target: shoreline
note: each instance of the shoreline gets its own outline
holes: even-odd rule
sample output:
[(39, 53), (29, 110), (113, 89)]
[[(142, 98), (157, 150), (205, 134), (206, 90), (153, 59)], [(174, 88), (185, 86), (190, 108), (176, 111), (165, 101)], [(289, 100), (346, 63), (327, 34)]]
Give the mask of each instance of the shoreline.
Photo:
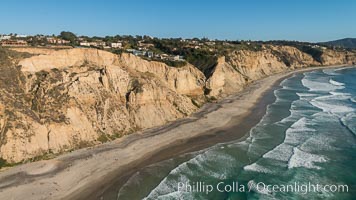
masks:
[[(207, 132), (192, 138), (188, 138), (183, 141), (178, 141), (173, 143), (166, 148), (162, 149), (153, 156), (144, 160), (136, 166), (134, 170), (130, 170), (129, 173), (115, 178), (116, 180), (110, 183), (108, 187), (103, 190), (96, 190), (84, 196), (76, 196), (72, 199), (83, 199), (81, 200), (90, 199), (99, 199), (103, 197), (103, 199), (114, 199), (121, 188), (128, 180), (133, 175), (145, 167), (180, 155), (206, 149), (216, 144), (245, 139), (250, 129), (254, 127), (261, 119), (266, 114), (267, 106), (275, 101), (275, 97), (273, 91), (281, 87), (278, 84), (286, 78), (281, 78), (275, 82), (275, 84), (262, 95), (253, 107), (245, 114), (233, 117), (230, 120), (226, 125), (212, 129)], [(241, 90), (241, 94), (235, 96), (241, 96), (245, 94)], [(248, 89), (244, 92), (248, 92)], [(234, 130), (240, 130), (237, 132)]]
[[(123, 183), (134, 173), (143, 167), (181, 154), (205, 148), (214, 144), (244, 137), (249, 129), (255, 125), (265, 113), (267, 106), (271, 103), (273, 92), (279, 85), (281, 81), (296, 73), (321, 69), (342, 67), (347, 65), (332, 65), (334, 66), (313, 67), (303, 68), (272, 75), (256, 81), (238, 93), (221, 100), (217, 103), (207, 103), (196, 113), (191, 116), (171, 122), (163, 126), (142, 131), (123, 137), (114, 141), (97, 146), (79, 150), (59, 156), (53, 159), (20, 165), (7, 170), (0, 173), (0, 199), (97, 199), (113, 185)], [(239, 125), (239, 133), (224, 131)]]

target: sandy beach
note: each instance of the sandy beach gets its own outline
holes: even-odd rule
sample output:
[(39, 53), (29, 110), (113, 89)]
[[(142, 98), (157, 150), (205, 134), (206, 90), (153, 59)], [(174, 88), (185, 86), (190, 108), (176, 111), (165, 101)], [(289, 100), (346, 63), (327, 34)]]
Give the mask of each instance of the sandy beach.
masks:
[[(274, 101), (273, 90), (277, 88), (281, 80), (295, 73), (319, 69), (324, 67), (312, 67), (276, 74), (254, 82), (238, 93), (222, 100), (217, 103), (209, 103), (205, 105), (196, 113), (189, 117), (172, 122), (161, 127), (154, 128), (132, 134), (108, 143), (93, 147), (79, 150), (64, 154), (53, 159), (20, 165), (7, 170), (0, 173), (0, 199), (100, 199), (102, 193), (108, 189), (113, 184), (117, 187), (122, 184), (134, 173), (142, 167), (180, 154), (205, 148), (217, 143), (238, 139), (244, 136), (250, 128), (254, 126), (265, 113), (266, 106)], [(341, 66), (328, 66), (332, 68)], [(225, 131), (232, 130), (233, 126), (235, 131)]]

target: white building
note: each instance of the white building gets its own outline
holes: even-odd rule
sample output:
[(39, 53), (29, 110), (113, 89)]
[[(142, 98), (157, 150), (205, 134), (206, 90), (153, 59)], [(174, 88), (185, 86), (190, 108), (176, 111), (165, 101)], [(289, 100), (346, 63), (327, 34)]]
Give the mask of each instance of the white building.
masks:
[(175, 55), (176, 56), (172, 56), (171, 59), (175, 61), (184, 61), (184, 57), (183, 56)]
[(90, 43), (85, 41), (84, 42), (80, 42), (80, 46), (90, 46)]
[(70, 41), (57, 38), (53, 37), (47, 37), (46, 39), (48, 43), (53, 44), (69, 44), (70, 42)]
[(88, 43), (91, 44), (88, 46), (90, 46), (101, 47), (99, 46), (103, 47), (107, 44), (106, 43), (102, 41), (98, 40), (96, 41)]
[(0, 40), (7, 40), (11, 39), (11, 36), (9, 35), (0, 35)]
[(121, 42), (117, 42), (115, 43), (110, 43), (110, 47), (113, 48), (122, 48), (122, 43)]
[(21, 35), (16, 35), (16, 38), (24, 38), (28, 37), (28, 35), (20, 34)]

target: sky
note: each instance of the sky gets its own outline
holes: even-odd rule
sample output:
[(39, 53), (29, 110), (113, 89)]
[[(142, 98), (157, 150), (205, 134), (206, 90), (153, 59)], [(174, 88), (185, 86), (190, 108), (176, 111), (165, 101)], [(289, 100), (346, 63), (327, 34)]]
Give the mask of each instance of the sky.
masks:
[(148, 35), (163, 38), (180, 37), (184, 38), (205, 37), (212, 39), (245, 40), (294, 40), (314, 42), (328, 41), (348, 37), (356, 37), (356, 0), (350, 0), (213, 0), (91, 0), (13, 0), (0, 2), (0, 33), (5, 34), (14, 33), (31, 35), (36, 34), (58, 34), (62, 31), (70, 31), (78, 35), (98, 36), (115, 35)]

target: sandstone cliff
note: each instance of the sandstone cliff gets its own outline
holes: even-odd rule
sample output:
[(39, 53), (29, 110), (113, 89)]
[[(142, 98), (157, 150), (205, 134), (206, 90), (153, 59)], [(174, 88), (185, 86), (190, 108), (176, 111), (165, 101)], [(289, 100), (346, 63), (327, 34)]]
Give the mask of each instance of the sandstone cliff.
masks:
[(197, 106), (193, 99), (196, 95), (203, 95), (204, 76), (201, 72), (190, 65), (177, 69), (161, 63), (145, 61), (137, 57), (125, 54), (118, 56), (105, 51), (90, 49), (73, 49), (56, 51), (21, 60), (18, 64), (22, 68), (12, 67), (18, 70), (10, 76), (14, 79), (22, 79), (14, 86), (20, 90), (14, 93), (8, 85), (3, 93), (0, 106), (2, 115), (0, 123), (2, 128), (0, 156), (9, 162), (16, 162), (49, 153), (55, 153), (107, 141), (134, 131), (159, 125), (188, 115), (197, 110)]
[(116, 55), (109, 52), (94, 49), (40, 50), (33, 48), (16, 49), (21, 52), (30, 52), (32, 56), (20, 60), (7, 56), (8, 62), (0, 67), (0, 157), (8, 162), (13, 163), (35, 158), (43, 155), (56, 153), (92, 145), (111, 140), (138, 130), (161, 125), (170, 121), (187, 116), (194, 112), (208, 99), (212, 97), (219, 98), (241, 90), (247, 84), (268, 75), (300, 67), (349, 63), (356, 61), (355, 54), (347, 52), (335, 52), (328, 49), (321, 57), (322, 62), (318, 62), (311, 56), (293, 47), (285, 46), (264, 46), (262, 51), (239, 50), (219, 58), (211, 76), (207, 78), (204, 74), (192, 65), (188, 64), (178, 68), (168, 66), (164, 63), (144, 60), (131, 54)]
[(212, 96), (223, 97), (243, 89), (244, 86), (250, 82), (272, 74), (303, 67), (327, 65), (352, 64), (356, 62), (356, 54), (352, 52), (339, 52), (331, 50), (325, 50), (317, 60), (310, 55), (301, 51), (294, 47), (286, 46), (272, 46), (267, 45), (260, 51), (250, 51), (242, 50), (233, 52), (227, 57), (222, 57), (218, 59), (218, 63), (213, 72), (212, 76), (207, 81), (207, 87), (212, 91), (208, 94)]
[(356, 54), (352, 52), (348, 52), (342, 51), (344, 52), (335, 51), (327, 49), (328, 50), (324, 50), (322, 55), (321, 56), (321, 61), (323, 65), (327, 65), (344, 64), (355, 64), (356, 58)]

